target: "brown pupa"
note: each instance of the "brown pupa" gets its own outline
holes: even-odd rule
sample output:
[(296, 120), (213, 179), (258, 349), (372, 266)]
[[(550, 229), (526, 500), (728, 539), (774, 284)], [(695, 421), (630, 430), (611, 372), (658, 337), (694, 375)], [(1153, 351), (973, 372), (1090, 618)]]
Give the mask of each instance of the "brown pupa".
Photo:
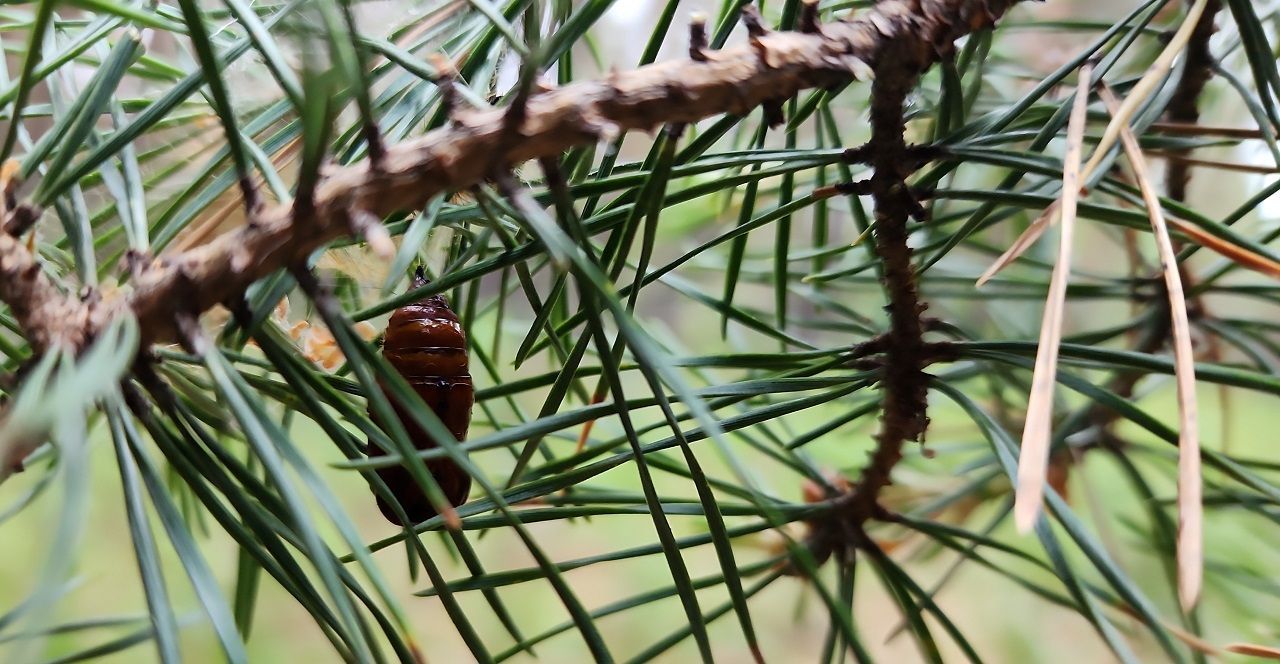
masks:
[[(469, 373), (465, 333), (456, 315), (443, 295), (433, 295), (397, 309), (391, 316), (384, 337), (382, 352), (387, 361), (400, 373), (458, 441), (466, 439), (474, 398), (473, 382)], [(436, 509), (404, 466), (378, 468), (377, 473), (396, 497), (412, 523), (417, 523), (438, 515)], [(451, 504), (456, 506), (465, 502), (471, 486), (471, 478), (452, 458), (426, 460), (426, 466)], [(438, 443), (410, 418), (403, 407), (384, 389), (396, 415), (406, 430), (416, 449), (423, 450), (438, 447)], [(385, 517), (394, 524), (403, 526), (389, 504), (379, 496), (378, 505)], [(420, 268), (413, 279), (412, 289), (429, 283)], [(384, 454), (370, 441), (366, 452), (371, 456)]]

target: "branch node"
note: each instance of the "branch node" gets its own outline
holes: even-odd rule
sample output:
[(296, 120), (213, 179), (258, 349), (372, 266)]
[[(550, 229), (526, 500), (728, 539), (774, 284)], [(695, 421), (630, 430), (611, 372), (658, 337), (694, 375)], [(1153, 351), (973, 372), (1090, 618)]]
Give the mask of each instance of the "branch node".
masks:
[(594, 133), (598, 141), (607, 142), (611, 142), (618, 138), (622, 133), (621, 128), (615, 123), (598, 117), (587, 122), (586, 126), (590, 132)]
[(503, 127), (502, 132), (504, 137), (503, 146), (519, 135), (522, 129), (527, 115), (529, 99), (537, 87), (536, 78), (526, 85), (518, 89), (503, 117)]
[(852, 164), (869, 164), (871, 153), (869, 144), (864, 144), (859, 146), (845, 149), (841, 156), (841, 160), (845, 163)]
[(767, 100), (762, 103), (762, 110), (765, 122), (770, 129), (776, 128), (785, 122), (785, 115), (783, 109), (784, 100)]
[[(770, 32), (764, 25), (758, 10), (754, 5), (748, 4), (742, 8), (742, 17), (748, 31), (748, 41), (760, 64), (763, 68), (772, 69), (775, 63), (771, 62), (769, 50), (763, 39)], [(767, 113), (765, 118), (769, 120), (772, 116)], [(770, 128), (775, 124), (770, 120)]]
[[(916, 144), (905, 146), (903, 152), (904, 162), (908, 171), (914, 171), (928, 163), (950, 156), (951, 152), (946, 146), (938, 144)], [(846, 149), (840, 158), (844, 163), (870, 165), (874, 154), (869, 143), (859, 146)]]
[(239, 186), (242, 192), (246, 213), (246, 218), (250, 224), (254, 224), (258, 213), (263, 206), (262, 200), (257, 188), (247, 173), (239, 176)]
[(569, 194), (568, 183), (560, 166), (560, 161), (555, 157), (545, 156), (538, 159), (539, 166), (543, 173), (548, 189), (556, 195), (558, 200), (571, 200), (567, 197)]
[(678, 141), (683, 135), (687, 126), (685, 123), (671, 123), (665, 127), (665, 134), (668, 141)]
[(429, 63), (436, 71), (436, 77), (435, 82), (441, 92), (441, 100), (442, 108), (452, 123), (456, 124), (457, 120), (456, 115), (458, 111), (458, 94), (456, 83), (458, 72), (452, 60), (441, 53), (433, 53), (428, 56)]
[(798, 22), (800, 32), (807, 34), (822, 34), (821, 23), (819, 11), (819, 0), (802, 0), (801, 11)]
[(375, 119), (366, 117), (362, 129), (367, 146), (369, 167), (370, 172), (382, 172), (386, 157), (386, 146), (380, 129)]
[(389, 232), (378, 217), (368, 211), (356, 208), (347, 211), (347, 217), (348, 225), (352, 235), (363, 238), (375, 255), (381, 259), (389, 261), (395, 257), (396, 249)]
[(910, 218), (918, 222), (926, 222), (929, 218), (929, 213), (916, 196), (916, 191), (904, 182), (899, 181), (891, 184), (887, 194), (898, 199)]
[(207, 341), (198, 320), (197, 316), (188, 311), (181, 311), (174, 316), (179, 338), (179, 342), (186, 351), (192, 355), (200, 357), (204, 356), (207, 349)]
[[(323, 160), (317, 168), (317, 172), (314, 178), (309, 178), (300, 183), (290, 207), (290, 215), (294, 224), (310, 217), (315, 213), (315, 194), (321, 183), (325, 178), (325, 165)], [(251, 220), (257, 215), (251, 215)]]
[(30, 203), (21, 203), (14, 208), (4, 226), (4, 231), (15, 238), (23, 235), (32, 228), (42, 215), (42, 209)]
[(232, 317), (236, 322), (246, 333), (250, 332), (250, 327), (253, 320), (253, 312), (250, 304), (247, 298), (242, 295), (238, 295), (227, 299), (223, 304), (231, 313)]
[(153, 256), (149, 251), (130, 248), (124, 254), (125, 267), (131, 279), (136, 280), (152, 262)]
[(696, 11), (691, 17), (689, 28), (689, 57), (696, 62), (704, 62), (708, 61), (706, 50), (709, 44), (706, 26), (707, 15)]
[(753, 40), (758, 40), (768, 34), (769, 30), (764, 26), (762, 18), (757, 7), (753, 3), (742, 6), (741, 13), (742, 20), (748, 32), (749, 37)]
[(17, 205), (16, 194), (18, 187), (23, 183), (20, 176), (21, 166), (17, 159), (11, 158), (0, 165), (0, 193), (3, 197), (3, 206), (0, 210), (13, 210)]
[(872, 181), (868, 179), (859, 181), (843, 182), (816, 188), (812, 194), (815, 198), (821, 199), (828, 198), (839, 195), (867, 195), (872, 193)]
[(515, 92), (510, 105), (504, 113), (502, 119), (497, 148), (490, 156), (490, 171), (509, 166), (506, 154), (521, 136), (528, 113), (528, 101), (538, 87), (537, 82), (540, 74), (535, 72), (529, 80), (522, 80), (522, 84)]

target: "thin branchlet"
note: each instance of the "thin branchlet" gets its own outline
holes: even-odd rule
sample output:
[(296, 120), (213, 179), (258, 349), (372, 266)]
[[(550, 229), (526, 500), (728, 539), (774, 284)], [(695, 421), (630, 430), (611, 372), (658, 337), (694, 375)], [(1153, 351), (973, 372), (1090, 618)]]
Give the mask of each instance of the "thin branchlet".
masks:
[(874, 171), (869, 180), (830, 186), (831, 192), (872, 196), (875, 204), (874, 236), (876, 253), (881, 263), (882, 282), (888, 301), (889, 330), (858, 349), (861, 355), (852, 361), (860, 367), (878, 370), (883, 394), (881, 424), (871, 456), (855, 482), (844, 484), (835, 509), (809, 522), (808, 546), (818, 561), (849, 550), (876, 546), (864, 531), (866, 521), (893, 517), (878, 501), (882, 490), (892, 483), (892, 472), (903, 457), (905, 443), (912, 441), (923, 442), (929, 419), (927, 413), (927, 389), (929, 378), (924, 369), (931, 363), (955, 356), (952, 347), (926, 342), (923, 336), (933, 323), (922, 316), (927, 307), (920, 296), (912, 250), (908, 243), (908, 223), (927, 216), (916, 191), (906, 182), (913, 172), (943, 152), (926, 146), (909, 146), (905, 139), (905, 102), (922, 74), (952, 45), (948, 42), (916, 43), (906, 39), (886, 44), (872, 61), (875, 77), (872, 87), (870, 116), (872, 133), (869, 143), (846, 151), (844, 161), (869, 165)]
[(846, 517), (859, 524), (877, 513), (879, 492), (890, 483), (891, 471), (901, 458), (904, 443), (922, 439), (927, 423), (924, 328), (920, 318), (926, 306), (920, 300), (912, 251), (907, 242), (909, 221), (919, 206), (904, 180), (910, 175), (911, 161), (906, 156), (904, 105), (906, 98), (929, 63), (912, 57), (910, 49), (896, 49), (878, 60), (871, 104), (872, 138), (868, 145), (868, 159), (874, 170), (870, 183), (876, 217), (874, 234), (876, 251), (881, 262), (890, 328), (883, 340), (886, 368), (880, 384), (884, 393), (881, 429), (871, 458), (856, 484)]

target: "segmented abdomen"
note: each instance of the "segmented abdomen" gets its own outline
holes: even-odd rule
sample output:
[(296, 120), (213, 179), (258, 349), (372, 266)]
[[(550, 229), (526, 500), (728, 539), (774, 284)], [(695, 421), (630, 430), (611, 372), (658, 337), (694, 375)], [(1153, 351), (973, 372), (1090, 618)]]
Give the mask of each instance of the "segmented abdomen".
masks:
[[(402, 307), (391, 316), (384, 338), (383, 353), (387, 360), (409, 383), (458, 441), (465, 440), (474, 400), (473, 384), (469, 373), (464, 330), (443, 296), (435, 295)], [(404, 467), (390, 467), (377, 470), (413, 523), (421, 522), (438, 514), (426, 495)], [(456, 506), (466, 501), (471, 482), (470, 476), (451, 459), (441, 458), (426, 461), (427, 467), (451, 504)], [(396, 414), (417, 449), (428, 449), (439, 446), (432, 436), (414, 424), (403, 407), (388, 395)], [(389, 504), (379, 497), (378, 504), (385, 517), (394, 524), (400, 524)], [(372, 455), (382, 452), (371, 443), (368, 452)], [(414, 288), (427, 282), (420, 276), (414, 281)]]

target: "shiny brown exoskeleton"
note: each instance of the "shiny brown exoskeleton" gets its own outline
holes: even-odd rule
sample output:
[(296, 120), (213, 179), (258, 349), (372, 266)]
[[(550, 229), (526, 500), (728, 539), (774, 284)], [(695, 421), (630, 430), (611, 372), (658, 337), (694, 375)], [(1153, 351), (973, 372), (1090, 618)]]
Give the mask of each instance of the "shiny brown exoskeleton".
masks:
[[(473, 384), (469, 373), (465, 334), (456, 315), (442, 295), (434, 295), (397, 309), (391, 316), (385, 334), (383, 348), (384, 358), (400, 373), (458, 441), (466, 439), (474, 399)], [(413, 523), (421, 522), (438, 514), (428, 497), (404, 467), (386, 467), (376, 471), (395, 496)], [(471, 485), (471, 477), (450, 458), (439, 458), (426, 461), (426, 466), (451, 504), (455, 506), (465, 502)], [(403, 407), (388, 394), (394, 410), (416, 448), (420, 450), (438, 447), (437, 441), (414, 423)], [(394, 524), (402, 525), (389, 505), (379, 496), (378, 505), (385, 517)], [(415, 276), (412, 287), (417, 288), (429, 283), (420, 269)], [(368, 452), (371, 456), (384, 453), (370, 442)]]

